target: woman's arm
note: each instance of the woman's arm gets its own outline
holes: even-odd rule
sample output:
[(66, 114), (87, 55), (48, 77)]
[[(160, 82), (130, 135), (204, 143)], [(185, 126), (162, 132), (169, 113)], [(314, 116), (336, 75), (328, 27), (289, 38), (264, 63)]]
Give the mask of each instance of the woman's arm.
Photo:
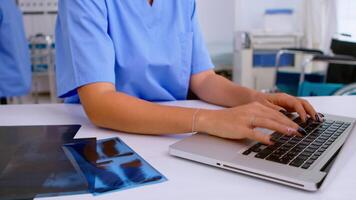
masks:
[(110, 83), (94, 83), (80, 87), (78, 90), (81, 102), (90, 120), (97, 126), (131, 133), (150, 134), (162, 134), (183, 133), (192, 132), (192, 127), (196, 127), (194, 131), (205, 132), (220, 137), (232, 139), (239, 139), (248, 138), (262, 142), (267, 144), (271, 143), (270, 136), (254, 130), (255, 127), (268, 128), (286, 134), (297, 134), (299, 126), (280, 113), (263, 105), (258, 103), (254, 103), (230, 109), (225, 109), (216, 111), (210, 110), (201, 110), (177, 107), (165, 106), (152, 103), (129, 96), (123, 93), (117, 92), (114, 85)]
[(258, 102), (268, 107), (278, 111), (285, 110), (294, 112), (295, 110), (305, 122), (308, 115), (314, 120), (319, 120), (320, 117), (312, 106), (305, 100), (301, 99), (285, 94), (281, 93), (275, 94), (264, 94), (260, 92), (240, 86), (223, 77), (218, 75), (212, 70), (207, 71), (191, 76), (190, 89), (201, 99), (208, 102), (215, 104), (220, 105), (227, 107), (233, 107), (254, 102)]
[(108, 128), (132, 133), (149, 134), (183, 133), (192, 132), (192, 117), (195, 111), (195, 109), (184, 108), (159, 105), (130, 96), (123, 93), (117, 92), (114, 85), (110, 83), (94, 83), (82, 87), (78, 89), (81, 102), (90, 120), (96, 125), (100, 127)]
[(216, 74), (213, 70), (208, 70), (192, 76), (190, 84), (190, 89), (201, 99), (207, 102), (226, 107), (233, 107), (241, 105), (252, 102), (255, 97), (257, 92), (248, 88), (242, 87), (221, 76)]

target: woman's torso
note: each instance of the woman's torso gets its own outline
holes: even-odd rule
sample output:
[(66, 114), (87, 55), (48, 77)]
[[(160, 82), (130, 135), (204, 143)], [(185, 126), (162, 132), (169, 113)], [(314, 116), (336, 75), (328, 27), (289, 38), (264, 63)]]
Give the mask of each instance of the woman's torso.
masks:
[(167, 100), (185, 99), (187, 94), (191, 70), (192, 41), (193, 37), (192, 30), (191, 19), (193, 11), (193, 5), (192, 1), (184, 0), (176, 0), (172, 1), (162, 0), (155, 0), (152, 6), (145, 0), (131, 0), (129, 1), (107, 1), (109, 29), (108, 31), (113, 43), (115, 51), (115, 66), (116, 84), (117, 90), (143, 99), (156, 101)]

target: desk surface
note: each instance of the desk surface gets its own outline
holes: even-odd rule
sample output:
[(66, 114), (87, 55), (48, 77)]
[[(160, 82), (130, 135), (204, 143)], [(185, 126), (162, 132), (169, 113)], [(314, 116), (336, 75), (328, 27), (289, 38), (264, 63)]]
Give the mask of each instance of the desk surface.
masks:
[[(152, 200), (167, 199), (202, 199), (206, 200), (213, 199), (260, 199), (269, 200), (283, 199), (294, 200), (320, 199), (327, 200), (347, 200), (356, 198), (356, 158), (355, 154), (356, 138), (356, 128), (353, 132), (328, 177), (320, 190), (314, 193), (306, 192), (255, 178), (176, 158), (168, 155), (168, 146), (189, 135), (171, 136), (146, 136), (125, 134), (97, 128), (90, 124), (80, 105), (72, 105), (57, 104), (53, 105), (20, 105), (0, 106), (0, 126), (13, 125), (41, 125), (78, 124), (83, 126), (77, 134), (76, 138), (89, 137), (95, 137), (99, 139), (113, 137), (119, 137), (123, 140), (169, 179), (167, 182), (103, 195), (95, 197), (89, 194), (72, 196), (49, 198), (47, 199), (76, 199), (80, 200), (93, 199), (148, 199)], [(317, 98), (309, 98), (310, 102), (321, 112), (352, 117), (356, 118), (356, 97), (319, 97)], [(212, 108), (216, 107), (197, 101), (166, 102), (165, 104), (192, 107)]]

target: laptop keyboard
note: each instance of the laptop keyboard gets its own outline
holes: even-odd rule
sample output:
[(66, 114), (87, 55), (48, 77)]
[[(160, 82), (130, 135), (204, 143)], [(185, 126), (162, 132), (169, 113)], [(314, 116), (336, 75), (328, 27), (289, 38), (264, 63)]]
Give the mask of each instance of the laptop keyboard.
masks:
[(243, 152), (243, 155), (248, 155), (254, 151), (256, 158), (262, 159), (296, 167), (300, 167), (304, 169), (308, 169), (328, 148), (351, 124), (340, 121), (327, 120), (323, 122), (318, 122), (310, 120), (304, 123), (302, 122), (300, 118), (293, 120), (307, 131), (307, 135), (302, 137), (296, 136), (287, 136), (276, 132), (272, 134), (272, 140), (275, 144), (267, 146), (261, 143), (258, 143), (254, 145), (247, 150)]

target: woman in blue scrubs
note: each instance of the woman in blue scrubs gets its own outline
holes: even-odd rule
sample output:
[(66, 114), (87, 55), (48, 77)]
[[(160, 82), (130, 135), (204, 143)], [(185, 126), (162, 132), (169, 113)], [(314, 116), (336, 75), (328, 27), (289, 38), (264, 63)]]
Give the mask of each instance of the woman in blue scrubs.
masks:
[(1, 104), (6, 104), (6, 98), (9, 97), (19, 96), (27, 94), (30, 90), (31, 82), (31, 68), (28, 44), (25, 35), (21, 13), (18, 9), (14, 0), (1, 0), (0, 3), (0, 94)]
[[(72, 103), (81, 102), (90, 120), (97, 126), (131, 133), (154, 134), (182, 133), (199, 131), (220, 137), (234, 139), (248, 138), (270, 144), (270, 136), (257, 131), (256, 126), (271, 129), (288, 135), (304, 133), (303, 129), (283, 115), (280, 111), (297, 111), (304, 121), (309, 116), (315, 120), (321, 120), (319, 116), (307, 101), (284, 94), (263, 94), (253, 90), (239, 86), (220, 76), (216, 75), (199, 27), (195, 0), (60, 0), (59, 5), (59, 13), (56, 32), (57, 56), (57, 76), (59, 96)], [(185, 100), (189, 89), (206, 102), (228, 107), (220, 111), (174, 107), (159, 105), (151, 102)]]

